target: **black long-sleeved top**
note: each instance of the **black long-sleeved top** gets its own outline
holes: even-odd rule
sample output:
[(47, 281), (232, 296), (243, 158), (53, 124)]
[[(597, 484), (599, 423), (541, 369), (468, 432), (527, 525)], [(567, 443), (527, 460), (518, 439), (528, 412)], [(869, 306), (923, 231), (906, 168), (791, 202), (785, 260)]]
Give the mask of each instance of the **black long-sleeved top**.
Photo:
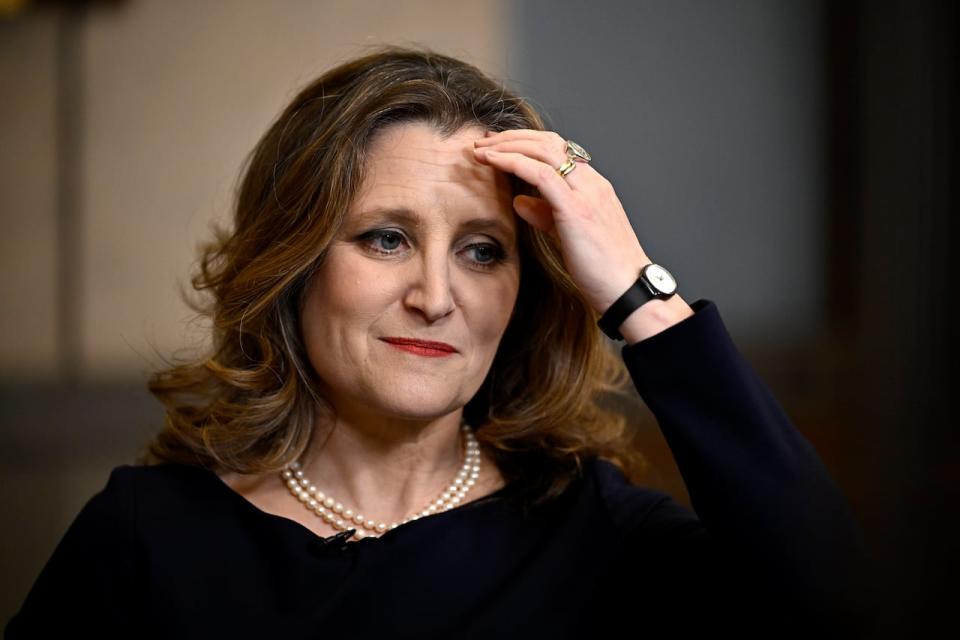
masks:
[(261, 511), (205, 468), (171, 464), (115, 467), (105, 486), (81, 510), (47, 562), (19, 611), (5, 628), (5, 638), (51, 637), (61, 630), (94, 637), (233, 638), (261, 637), (321, 638), (344, 632), (361, 637), (555, 638), (597, 637), (606, 632), (637, 638), (721, 630), (780, 638), (815, 630), (831, 635), (857, 632), (865, 609), (859, 594), (866, 578), (866, 555), (858, 526), (843, 496), (809, 442), (797, 431), (763, 382), (736, 349), (712, 300), (693, 302), (694, 315), (620, 351), (638, 391), (655, 415), (689, 490), (695, 514), (658, 490), (631, 485), (613, 463), (593, 457), (565, 495), (542, 510), (524, 513), (507, 499), (514, 485), (455, 508), (407, 523), (374, 538), (346, 542), (343, 534), (323, 538), (293, 520)]

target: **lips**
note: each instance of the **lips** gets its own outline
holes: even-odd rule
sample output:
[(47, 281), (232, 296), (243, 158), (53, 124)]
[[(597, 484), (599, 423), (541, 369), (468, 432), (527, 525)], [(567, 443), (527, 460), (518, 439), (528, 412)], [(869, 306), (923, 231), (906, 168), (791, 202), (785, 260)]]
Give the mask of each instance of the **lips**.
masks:
[(421, 340), (409, 338), (391, 337), (381, 339), (394, 344), (403, 345), (415, 346), (423, 348), (453, 353), (457, 351), (453, 346), (446, 343), (441, 342)]

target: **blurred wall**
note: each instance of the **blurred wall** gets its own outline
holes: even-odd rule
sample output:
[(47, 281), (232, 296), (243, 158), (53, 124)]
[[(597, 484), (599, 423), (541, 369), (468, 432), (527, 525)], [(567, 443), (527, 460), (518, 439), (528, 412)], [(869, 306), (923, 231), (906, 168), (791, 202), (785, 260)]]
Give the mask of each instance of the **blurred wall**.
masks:
[(551, 113), (556, 129), (581, 142), (594, 156), (593, 165), (613, 182), (648, 255), (676, 274), (685, 301), (706, 297), (715, 301), (729, 329), (752, 346), (793, 344), (806, 345), (821, 337), (826, 328), (825, 220), (823, 38), (822, 13), (817, 2), (638, 2), (562, 3), (534, 0), (515, 3), (524, 49), (515, 62), (524, 87)]
[[(196, 243), (205, 236), (210, 219), (226, 217), (241, 161), (296, 90), (325, 68), (381, 41), (423, 43), (468, 59), (494, 73), (504, 74), (509, 50), (505, 3), (491, 0), (461, 4), (429, 1), (399, 3), (290, 1), (266, 3), (249, 0), (198, 3), (183, 1), (134, 1), (98, 6), (67, 18), (72, 24), (64, 26), (54, 11), (38, 11), (5, 25), (0, 63), (10, 100), (0, 101), (4, 125), (2, 210), (8, 231), (2, 238), (0, 294), (19, 303), (7, 306), (0, 328), (10, 339), (0, 340), (0, 377), (17, 382), (55, 380), (67, 366), (84, 382), (144, 377), (156, 362), (152, 345), (167, 354), (197, 336), (184, 336), (188, 310), (178, 299), (176, 281), (187, 285)], [(61, 309), (57, 298), (57, 155), (57, 100), (77, 98), (64, 122), (80, 131), (76, 138), (78, 187), (71, 209), (77, 219), (78, 258), (73, 275), (75, 308)], [(57, 35), (65, 30), (76, 33), (75, 49), (68, 52), (79, 78), (80, 90), (70, 96), (57, 96)], [(57, 330), (57, 311), (71, 313), (68, 329), (77, 338), (76, 363), (64, 363)]]
[(0, 108), (0, 209), (4, 230), (0, 237), (0, 289), (4, 310), (0, 318), (0, 378), (8, 380), (38, 381), (57, 378), (57, 218), (57, 24), (52, 15), (17, 19), (16, 23), (0, 24), (0, 75), (4, 88)]
[(128, 462), (163, 418), (159, 407), (142, 388), (147, 376), (160, 363), (153, 350), (168, 356), (180, 348), (204, 343), (202, 327), (190, 325), (191, 312), (179, 299), (178, 282), (188, 289), (198, 241), (205, 240), (210, 220), (226, 219), (241, 162), (296, 90), (325, 69), (378, 43), (423, 44), (468, 60), (497, 75), (505, 75), (514, 42), (506, 3), (496, 0), (452, 3), (436, 0), (396, 3), (365, 0), (316, 2), (307, 0), (206, 2), (132, 1), (36, 8), (0, 21), (0, 123), (0, 208), (4, 231), (0, 236), (0, 294), (5, 304), (0, 323), (0, 509), (9, 516), (0, 551), (0, 618), (5, 625), (72, 519), (90, 496), (104, 486), (110, 468)]
[[(59, 23), (54, 12), (39, 12), (5, 25), (3, 72), (14, 100), (4, 101), (3, 212), (12, 223), (3, 238), (1, 293), (15, 303), (0, 320), (5, 335), (18, 337), (0, 341), (0, 380), (57, 380), (66, 371), (83, 381), (110, 381), (145, 375), (157, 362), (153, 347), (165, 354), (204, 335), (184, 325), (190, 311), (178, 299), (176, 283), (186, 284), (197, 245), (212, 218), (226, 218), (240, 162), (295, 90), (326, 67), (383, 40), (421, 42), (471, 60), (530, 95), (551, 116), (555, 127), (593, 150), (596, 165), (616, 184), (648, 253), (673, 269), (689, 299), (712, 295), (732, 327), (749, 332), (751, 342), (808, 341), (823, 332), (822, 178), (822, 101), (819, 16), (816, 6), (776, 1), (736, 6), (613, 2), (602, 9), (534, 0), (513, 5), (505, 2), (369, 4), (240, 1), (229, 4), (133, 1), (97, 7)], [(79, 78), (74, 92), (58, 97), (57, 35), (73, 33), (74, 48), (64, 52)], [(76, 183), (67, 206), (75, 235), (57, 239), (58, 177), (66, 171)], [(59, 253), (63, 242), (76, 246), (68, 291), (57, 290)], [(57, 164), (65, 145), (77, 156), (72, 165)], [(63, 123), (74, 135), (57, 140), (58, 106)]]

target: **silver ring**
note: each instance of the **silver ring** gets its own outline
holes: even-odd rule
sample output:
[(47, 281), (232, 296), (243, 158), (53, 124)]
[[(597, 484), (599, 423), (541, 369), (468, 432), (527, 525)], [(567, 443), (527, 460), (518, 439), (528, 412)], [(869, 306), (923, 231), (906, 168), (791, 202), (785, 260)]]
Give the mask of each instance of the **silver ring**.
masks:
[(576, 161), (581, 161), (587, 163), (589, 163), (592, 158), (591, 156), (582, 146), (571, 140), (567, 139), (566, 142), (566, 152), (569, 159)]

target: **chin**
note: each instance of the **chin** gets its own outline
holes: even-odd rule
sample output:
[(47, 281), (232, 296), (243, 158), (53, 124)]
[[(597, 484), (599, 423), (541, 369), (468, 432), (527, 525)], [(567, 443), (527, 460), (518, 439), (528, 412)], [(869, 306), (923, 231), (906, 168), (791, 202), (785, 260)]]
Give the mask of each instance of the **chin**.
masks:
[[(450, 414), (465, 404), (458, 398), (449, 397), (441, 398), (434, 396), (423, 397), (416, 394), (402, 395), (403, 401), (397, 402), (398, 395), (403, 392), (397, 388), (390, 399), (381, 405), (382, 413), (398, 418), (414, 420), (432, 420)], [(372, 408), (372, 403), (367, 402), (367, 407)]]

